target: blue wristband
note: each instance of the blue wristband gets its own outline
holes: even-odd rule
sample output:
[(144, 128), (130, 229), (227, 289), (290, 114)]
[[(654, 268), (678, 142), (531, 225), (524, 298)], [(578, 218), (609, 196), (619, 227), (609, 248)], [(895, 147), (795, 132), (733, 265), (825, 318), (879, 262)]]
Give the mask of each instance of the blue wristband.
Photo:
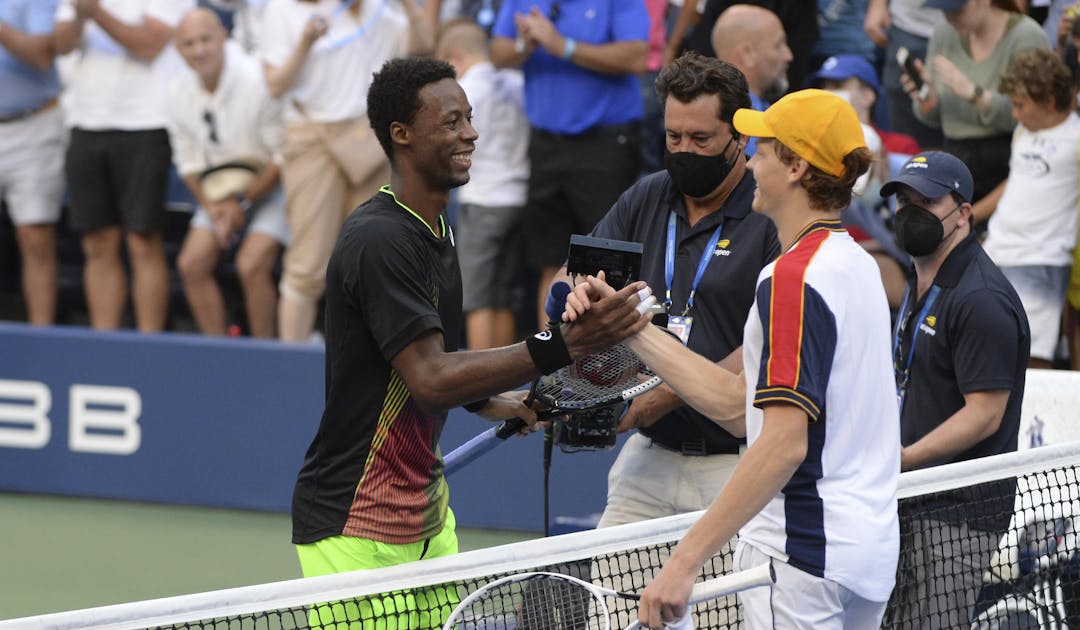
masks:
[(562, 56), (564, 60), (570, 61), (576, 49), (576, 42), (573, 38), (565, 38), (565, 42), (563, 54)]

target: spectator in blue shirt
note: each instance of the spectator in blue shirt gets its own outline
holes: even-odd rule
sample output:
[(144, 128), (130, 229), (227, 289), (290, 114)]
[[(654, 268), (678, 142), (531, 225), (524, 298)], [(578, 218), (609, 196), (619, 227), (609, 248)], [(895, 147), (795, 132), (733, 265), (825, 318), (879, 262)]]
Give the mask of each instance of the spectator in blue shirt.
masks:
[(64, 187), (63, 160), (66, 138), (58, 97), (61, 87), (54, 65), (55, 51), (52, 44), (53, 17), (58, 0), (1, 0), (0, 5), (0, 90), (0, 196), (14, 225), (21, 256), (21, 281), (29, 321), (36, 325), (49, 325), (55, 321), (57, 285), (56, 224), (59, 220)]
[[(497, 67), (522, 66), (525, 78), (525, 110), (532, 128), (529, 153), (531, 168), (523, 226), (525, 262), (540, 271), (540, 306), (550, 283), (565, 259), (570, 235), (588, 233), (639, 173), (640, 143), (638, 124), (644, 114), (637, 75), (647, 68), (649, 19), (644, 2), (611, 2), (595, 0), (507, 0), (502, 3), (493, 31), (492, 59)], [(539, 322), (547, 320), (541, 309)]]

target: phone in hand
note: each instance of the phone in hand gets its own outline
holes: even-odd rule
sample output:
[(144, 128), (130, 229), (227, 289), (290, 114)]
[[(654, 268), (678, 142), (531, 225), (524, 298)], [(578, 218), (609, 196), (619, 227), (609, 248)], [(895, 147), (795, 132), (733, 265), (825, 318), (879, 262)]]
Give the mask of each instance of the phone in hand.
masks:
[(915, 64), (915, 58), (911, 55), (906, 47), (899, 47), (896, 54), (897, 61), (914, 83), (918, 92), (918, 99), (925, 100), (928, 94), (929, 86), (922, 81), (922, 76)]

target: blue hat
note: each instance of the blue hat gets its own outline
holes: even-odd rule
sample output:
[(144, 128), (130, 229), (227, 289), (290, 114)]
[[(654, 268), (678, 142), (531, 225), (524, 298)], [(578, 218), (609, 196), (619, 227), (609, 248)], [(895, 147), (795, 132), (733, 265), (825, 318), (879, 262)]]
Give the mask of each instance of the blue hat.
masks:
[(973, 181), (969, 168), (960, 160), (951, 154), (939, 151), (930, 151), (916, 154), (903, 165), (897, 177), (884, 184), (880, 190), (881, 197), (886, 197), (895, 193), (900, 184), (906, 184), (927, 198), (937, 198), (949, 193), (956, 193), (965, 201), (971, 203), (973, 194)]
[(826, 80), (843, 81), (849, 78), (854, 77), (873, 88), (876, 93), (880, 88), (876, 71), (869, 61), (858, 55), (844, 54), (829, 57), (816, 72), (808, 76), (805, 82), (805, 87), (820, 87), (821, 81)]
[(945, 11), (959, 11), (966, 5), (968, 0), (924, 0), (923, 4), (923, 8), (938, 9)]

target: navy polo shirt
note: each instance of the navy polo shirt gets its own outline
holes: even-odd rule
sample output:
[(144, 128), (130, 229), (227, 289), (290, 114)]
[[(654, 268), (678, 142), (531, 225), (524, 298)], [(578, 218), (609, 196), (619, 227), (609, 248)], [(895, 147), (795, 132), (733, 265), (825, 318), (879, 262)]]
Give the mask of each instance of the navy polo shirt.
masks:
[[(640, 120), (644, 114), (637, 75), (631, 74), (610, 75), (592, 71), (548, 53), (539, 46), (522, 66), (525, 77), (525, 110), (532, 127), (559, 134), (578, 134), (599, 125), (612, 125)], [(494, 36), (515, 39), (517, 34), (514, 18), (515, 13), (527, 14), (535, 7), (550, 19), (560, 34), (582, 43), (597, 45), (622, 41), (647, 41), (650, 23), (644, 2), (633, 2), (602, 0), (504, 0), (492, 32)]]
[[(1022, 305), (1014, 289), (972, 235), (959, 244), (949, 255), (938, 272), (934, 283), (940, 290), (930, 309), (921, 317), (929, 291), (921, 300), (909, 299), (906, 308), (900, 313), (894, 341), (894, 362), (898, 385), (902, 382), (913, 342), (915, 346), (901, 412), (901, 441), (906, 447), (924, 437), (963, 407), (965, 393), (992, 390), (1011, 390), (1001, 425), (994, 434), (958, 455), (936, 465), (1016, 451), (1030, 340), (1029, 325)], [(1008, 509), (991, 519), (1007, 523), (1012, 511), (1012, 493), (1008, 492)], [(909, 284), (909, 295), (915, 295), (917, 281), (913, 275)], [(999, 529), (1001, 522), (995, 522), (983, 529)]]
[[(641, 179), (626, 191), (593, 230), (594, 236), (642, 243), (644, 247), (641, 274), (659, 300), (664, 299), (666, 235), (670, 212), (674, 211), (677, 217), (675, 262), (672, 286), (672, 314), (682, 314), (695, 274), (705, 248), (718, 225), (723, 222), (721, 236), (698, 288), (690, 315), (695, 317), (687, 347), (714, 361), (720, 360), (742, 345), (743, 329), (754, 298), (757, 279), (761, 269), (779, 255), (780, 249), (775, 226), (771, 220), (750, 210), (756, 182), (748, 169), (721, 209), (704, 217), (691, 228), (682, 195), (675, 189), (667, 172), (661, 171)], [(735, 453), (744, 440), (735, 437), (688, 405), (665, 416), (652, 426), (638, 430), (646, 436), (668, 445), (704, 439), (711, 449), (725, 448)]]

